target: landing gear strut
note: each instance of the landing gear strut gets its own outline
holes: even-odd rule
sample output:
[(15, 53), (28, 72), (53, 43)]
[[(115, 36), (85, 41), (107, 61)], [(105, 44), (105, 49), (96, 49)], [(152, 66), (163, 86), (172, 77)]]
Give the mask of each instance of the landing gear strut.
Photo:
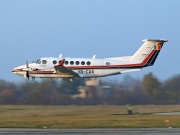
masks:
[(32, 77), (32, 81), (35, 81), (35, 77)]

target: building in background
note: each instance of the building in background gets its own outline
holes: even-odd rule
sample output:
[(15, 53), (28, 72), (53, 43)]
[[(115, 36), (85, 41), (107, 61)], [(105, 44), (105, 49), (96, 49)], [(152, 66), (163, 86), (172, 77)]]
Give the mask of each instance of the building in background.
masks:
[(94, 98), (92, 99), (101, 98), (108, 99), (112, 97), (113, 96), (113, 92), (110, 86), (100, 86), (99, 83), (99, 79), (93, 78), (90, 79), (86, 81), (85, 82), (85, 86), (79, 86), (79, 91), (78, 89), (79, 94), (72, 95), (72, 98), (84, 98), (89, 99)]

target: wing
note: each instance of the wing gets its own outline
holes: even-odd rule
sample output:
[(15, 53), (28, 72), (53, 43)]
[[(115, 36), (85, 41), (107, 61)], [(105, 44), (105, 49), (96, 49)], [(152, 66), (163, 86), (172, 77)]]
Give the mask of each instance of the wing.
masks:
[(59, 65), (55, 66), (54, 67), (56, 71), (54, 72), (57, 74), (66, 75), (70, 75), (74, 76), (79, 77), (79, 74), (76, 73), (70, 69), (67, 68), (63, 66), (65, 59), (62, 59), (59, 63)]

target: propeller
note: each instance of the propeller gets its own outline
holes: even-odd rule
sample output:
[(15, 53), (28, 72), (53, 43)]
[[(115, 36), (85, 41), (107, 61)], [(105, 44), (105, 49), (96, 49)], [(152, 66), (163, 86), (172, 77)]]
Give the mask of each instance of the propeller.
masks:
[(29, 82), (29, 67), (28, 60), (26, 60), (26, 68), (22, 69), (27, 72), (26, 73), (24, 76)]
[(26, 77), (29, 82), (29, 71), (26, 71)]
[[(29, 81), (30, 76), (29, 73), (31, 69), (29, 68), (29, 64), (27, 59), (26, 61), (26, 66), (27, 67), (23, 68), (23, 72), (24, 71), (27, 73), (23, 76)], [(35, 77), (32, 77), (32, 81), (35, 81)], [(35, 70), (38, 70), (36, 67)]]

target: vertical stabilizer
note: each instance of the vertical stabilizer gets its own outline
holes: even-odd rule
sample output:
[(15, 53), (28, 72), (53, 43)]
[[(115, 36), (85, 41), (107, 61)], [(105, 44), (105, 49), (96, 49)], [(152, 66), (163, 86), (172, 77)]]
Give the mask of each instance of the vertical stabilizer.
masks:
[(147, 66), (153, 65), (162, 47), (164, 43), (164, 42), (168, 42), (168, 40), (151, 39), (150, 39), (145, 39), (147, 40), (142, 40), (144, 43), (136, 52), (131, 58), (130, 61), (133, 62), (142, 63)]

